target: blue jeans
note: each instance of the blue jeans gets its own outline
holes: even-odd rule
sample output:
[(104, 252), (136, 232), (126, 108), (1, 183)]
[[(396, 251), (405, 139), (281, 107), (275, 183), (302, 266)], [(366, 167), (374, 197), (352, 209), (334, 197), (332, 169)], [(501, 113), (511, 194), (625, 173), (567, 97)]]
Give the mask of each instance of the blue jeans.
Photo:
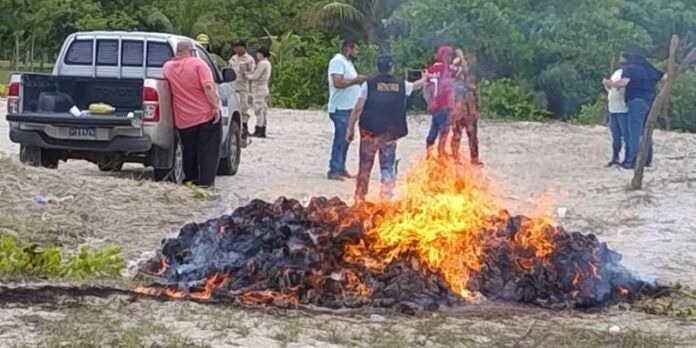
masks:
[(329, 166), (329, 174), (343, 174), (347, 173), (346, 166), (346, 160), (349, 144), (346, 140), (346, 134), (349, 120), (352, 110), (337, 110), (329, 115), (334, 124), (335, 129), (330, 161)]
[(429, 150), (438, 140), (438, 152), (440, 156), (445, 155), (445, 144), (447, 136), (449, 132), (450, 122), (450, 113), (449, 109), (442, 109), (444, 110), (439, 110), (432, 113), (431, 126), (426, 139), (426, 145)]
[(391, 199), (393, 195), (393, 189), (395, 185), (395, 180), (396, 140), (386, 138), (383, 136), (375, 136), (361, 130), (359, 161), (359, 170), (356, 183), (356, 197), (362, 201), (367, 196), (371, 171), (374, 164), (375, 155), (379, 152), (379, 156), (381, 179), (381, 193), (380, 195), (382, 199)]
[[(626, 157), (624, 163), (624, 167), (629, 168), (635, 167), (641, 139), (648, 114), (651, 106), (651, 102), (645, 99), (636, 98), (628, 102), (627, 139), (627, 146)], [(646, 166), (651, 166), (653, 153), (652, 142), (649, 145), (646, 161)]]
[[(628, 121), (628, 113), (611, 113), (609, 117), (609, 128), (611, 133), (612, 141), (612, 161), (619, 163), (621, 150), (623, 145), (627, 144), (628, 139), (627, 135)], [(626, 155), (628, 152), (626, 148)]]

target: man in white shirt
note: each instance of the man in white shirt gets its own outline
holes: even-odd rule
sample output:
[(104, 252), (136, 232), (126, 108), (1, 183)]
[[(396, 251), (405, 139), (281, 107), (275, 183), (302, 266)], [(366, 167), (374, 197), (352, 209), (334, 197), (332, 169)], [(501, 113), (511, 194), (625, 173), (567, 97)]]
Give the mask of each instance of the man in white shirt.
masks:
[(328, 179), (342, 181), (353, 177), (347, 172), (345, 163), (349, 145), (346, 139), (346, 132), (351, 112), (358, 99), (360, 92), (360, 85), (366, 80), (366, 76), (358, 75), (352, 61), (357, 58), (358, 48), (356, 41), (347, 40), (342, 43), (341, 52), (330, 61), (328, 71), (329, 98), (328, 109), (329, 115), (334, 125), (335, 129), (328, 174)]
[(613, 82), (621, 80), (623, 72), (622, 69), (618, 69), (613, 74), (609, 80), (605, 79), (603, 82), (608, 94), (609, 128), (612, 136), (612, 159), (606, 166), (621, 165), (620, 154), (622, 147), (623, 143), (625, 148), (627, 138), (626, 135), (628, 124), (628, 110), (625, 98), (625, 88), (621, 87), (609, 87), (608, 81)]

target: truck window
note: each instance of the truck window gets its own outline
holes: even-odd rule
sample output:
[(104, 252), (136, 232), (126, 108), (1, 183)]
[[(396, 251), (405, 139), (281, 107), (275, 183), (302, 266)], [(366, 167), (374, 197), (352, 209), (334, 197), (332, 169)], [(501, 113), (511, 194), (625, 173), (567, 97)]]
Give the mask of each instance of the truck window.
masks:
[(162, 67), (166, 61), (168, 61), (173, 55), (172, 48), (168, 43), (162, 42), (147, 42), (147, 67)]
[(143, 67), (143, 54), (144, 44), (142, 41), (122, 40), (121, 58), (121, 62), (122, 66), (129, 67)]
[(220, 74), (209, 56), (206, 51), (197, 46), (195, 48), (198, 57), (204, 61), (208, 66), (211, 70), (213, 77), (216, 82), (220, 82), (221, 80)]
[(93, 40), (90, 39), (86, 40), (76, 40), (72, 42), (70, 46), (64, 59), (64, 63), (70, 65), (92, 65), (93, 61)]
[(97, 40), (97, 65), (106, 66), (118, 66), (118, 40)]

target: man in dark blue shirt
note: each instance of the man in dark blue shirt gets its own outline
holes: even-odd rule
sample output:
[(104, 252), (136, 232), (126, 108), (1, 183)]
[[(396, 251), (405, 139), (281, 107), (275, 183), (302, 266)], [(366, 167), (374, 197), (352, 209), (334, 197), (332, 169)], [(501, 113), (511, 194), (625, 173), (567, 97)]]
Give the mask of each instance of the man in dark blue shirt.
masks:
[(360, 135), (359, 170), (357, 177), (355, 197), (357, 203), (363, 202), (367, 194), (370, 175), (374, 163), (375, 155), (379, 152), (380, 167), (382, 183), (381, 198), (387, 200), (392, 197), (395, 178), (396, 141), (405, 136), (408, 132), (406, 118), (406, 98), (415, 90), (422, 88), (427, 80), (427, 74), (423, 74), (422, 80), (412, 83), (399, 79), (393, 76), (394, 63), (392, 58), (386, 54), (378, 58), (377, 64), (379, 73), (362, 84), (359, 99), (352, 111), (347, 130), (346, 141), (353, 141), (355, 124), (359, 121)]

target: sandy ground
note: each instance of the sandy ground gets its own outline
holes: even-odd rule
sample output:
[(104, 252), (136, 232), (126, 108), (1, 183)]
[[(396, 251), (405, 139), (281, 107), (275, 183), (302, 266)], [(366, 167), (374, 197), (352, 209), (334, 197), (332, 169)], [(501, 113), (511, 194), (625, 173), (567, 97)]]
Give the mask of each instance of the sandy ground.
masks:
[[(4, 305), (0, 331), (0, 347), (5, 342), (59, 346), (62, 337), (96, 346), (140, 346), (128, 343), (154, 340), (165, 346), (207, 345), (214, 346), (382, 346), (569, 347), (602, 346), (621, 347), (696, 346), (696, 322), (614, 310), (598, 314), (513, 310), (492, 315), (453, 316), (437, 315), (432, 318), (329, 316), (300, 312), (245, 310), (188, 303), (139, 300), (134, 303), (118, 298), (93, 300), (67, 305)], [(624, 263), (641, 276), (666, 282), (679, 282), (696, 287), (696, 139), (696, 135), (657, 131), (655, 166), (647, 171), (643, 191), (631, 191), (627, 188), (633, 173), (603, 166), (610, 154), (608, 132), (605, 127), (581, 127), (565, 124), (513, 123), (483, 122), (480, 126), (481, 153), (486, 176), (501, 187), (498, 199), (514, 213), (531, 213), (541, 197), (552, 197), (556, 202), (546, 208), (552, 213), (559, 207), (567, 208), (566, 216), (557, 220), (568, 229), (594, 233), (624, 255)], [(100, 222), (86, 221), (90, 232), (76, 237), (82, 241), (119, 241), (130, 257), (158, 247), (157, 240), (185, 221), (218, 215), (254, 198), (271, 199), (283, 195), (301, 199), (314, 195), (338, 196), (351, 201), (353, 184), (325, 180), (333, 127), (324, 112), (272, 110), (269, 121), (269, 139), (257, 139), (244, 151), (238, 176), (218, 179), (217, 189), (221, 199), (214, 202), (196, 202), (183, 189), (100, 173), (95, 166), (79, 161), (62, 164), (58, 171), (30, 170), (28, 174), (3, 174), (6, 168), (18, 169), (16, 162), (0, 162), (0, 185), (11, 188), (0, 193), (0, 209), (14, 207), (13, 214), (28, 219), (41, 219), (42, 213), (32, 211), (31, 194), (39, 193), (60, 196), (70, 192), (42, 192), (55, 189), (55, 180), (42, 180), (43, 176), (111, 188), (103, 192), (106, 202), (114, 195), (119, 203), (104, 203), (96, 215), (104, 216), (114, 204), (122, 211), (139, 211), (136, 206), (148, 206), (146, 217), (158, 220), (139, 227), (135, 217), (125, 221), (120, 238), (102, 228), (119, 221)], [(409, 136), (398, 144), (401, 173), (422, 153), (428, 117), (413, 117)], [(16, 157), (18, 148), (7, 140), (7, 123), (0, 121), (0, 152)], [(348, 166), (353, 173), (357, 168), (357, 145), (349, 153)], [(135, 166), (124, 175), (139, 177), (142, 171)], [(20, 187), (6, 181), (29, 180)], [(615, 334), (607, 333), (612, 324), (621, 330)], [(61, 210), (51, 207), (53, 216), (60, 218)], [(109, 318), (110, 325), (89, 318)], [(376, 172), (372, 183), (373, 192), (378, 186)], [(152, 335), (165, 332), (167, 340)], [(4, 101), (0, 101), (0, 115), (4, 113)], [(80, 194), (94, 204), (85, 191)], [(140, 186), (146, 194), (137, 195)], [(550, 328), (562, 328), (557, 334)], [(68, 208), (70, 214), (80, 214)]]

